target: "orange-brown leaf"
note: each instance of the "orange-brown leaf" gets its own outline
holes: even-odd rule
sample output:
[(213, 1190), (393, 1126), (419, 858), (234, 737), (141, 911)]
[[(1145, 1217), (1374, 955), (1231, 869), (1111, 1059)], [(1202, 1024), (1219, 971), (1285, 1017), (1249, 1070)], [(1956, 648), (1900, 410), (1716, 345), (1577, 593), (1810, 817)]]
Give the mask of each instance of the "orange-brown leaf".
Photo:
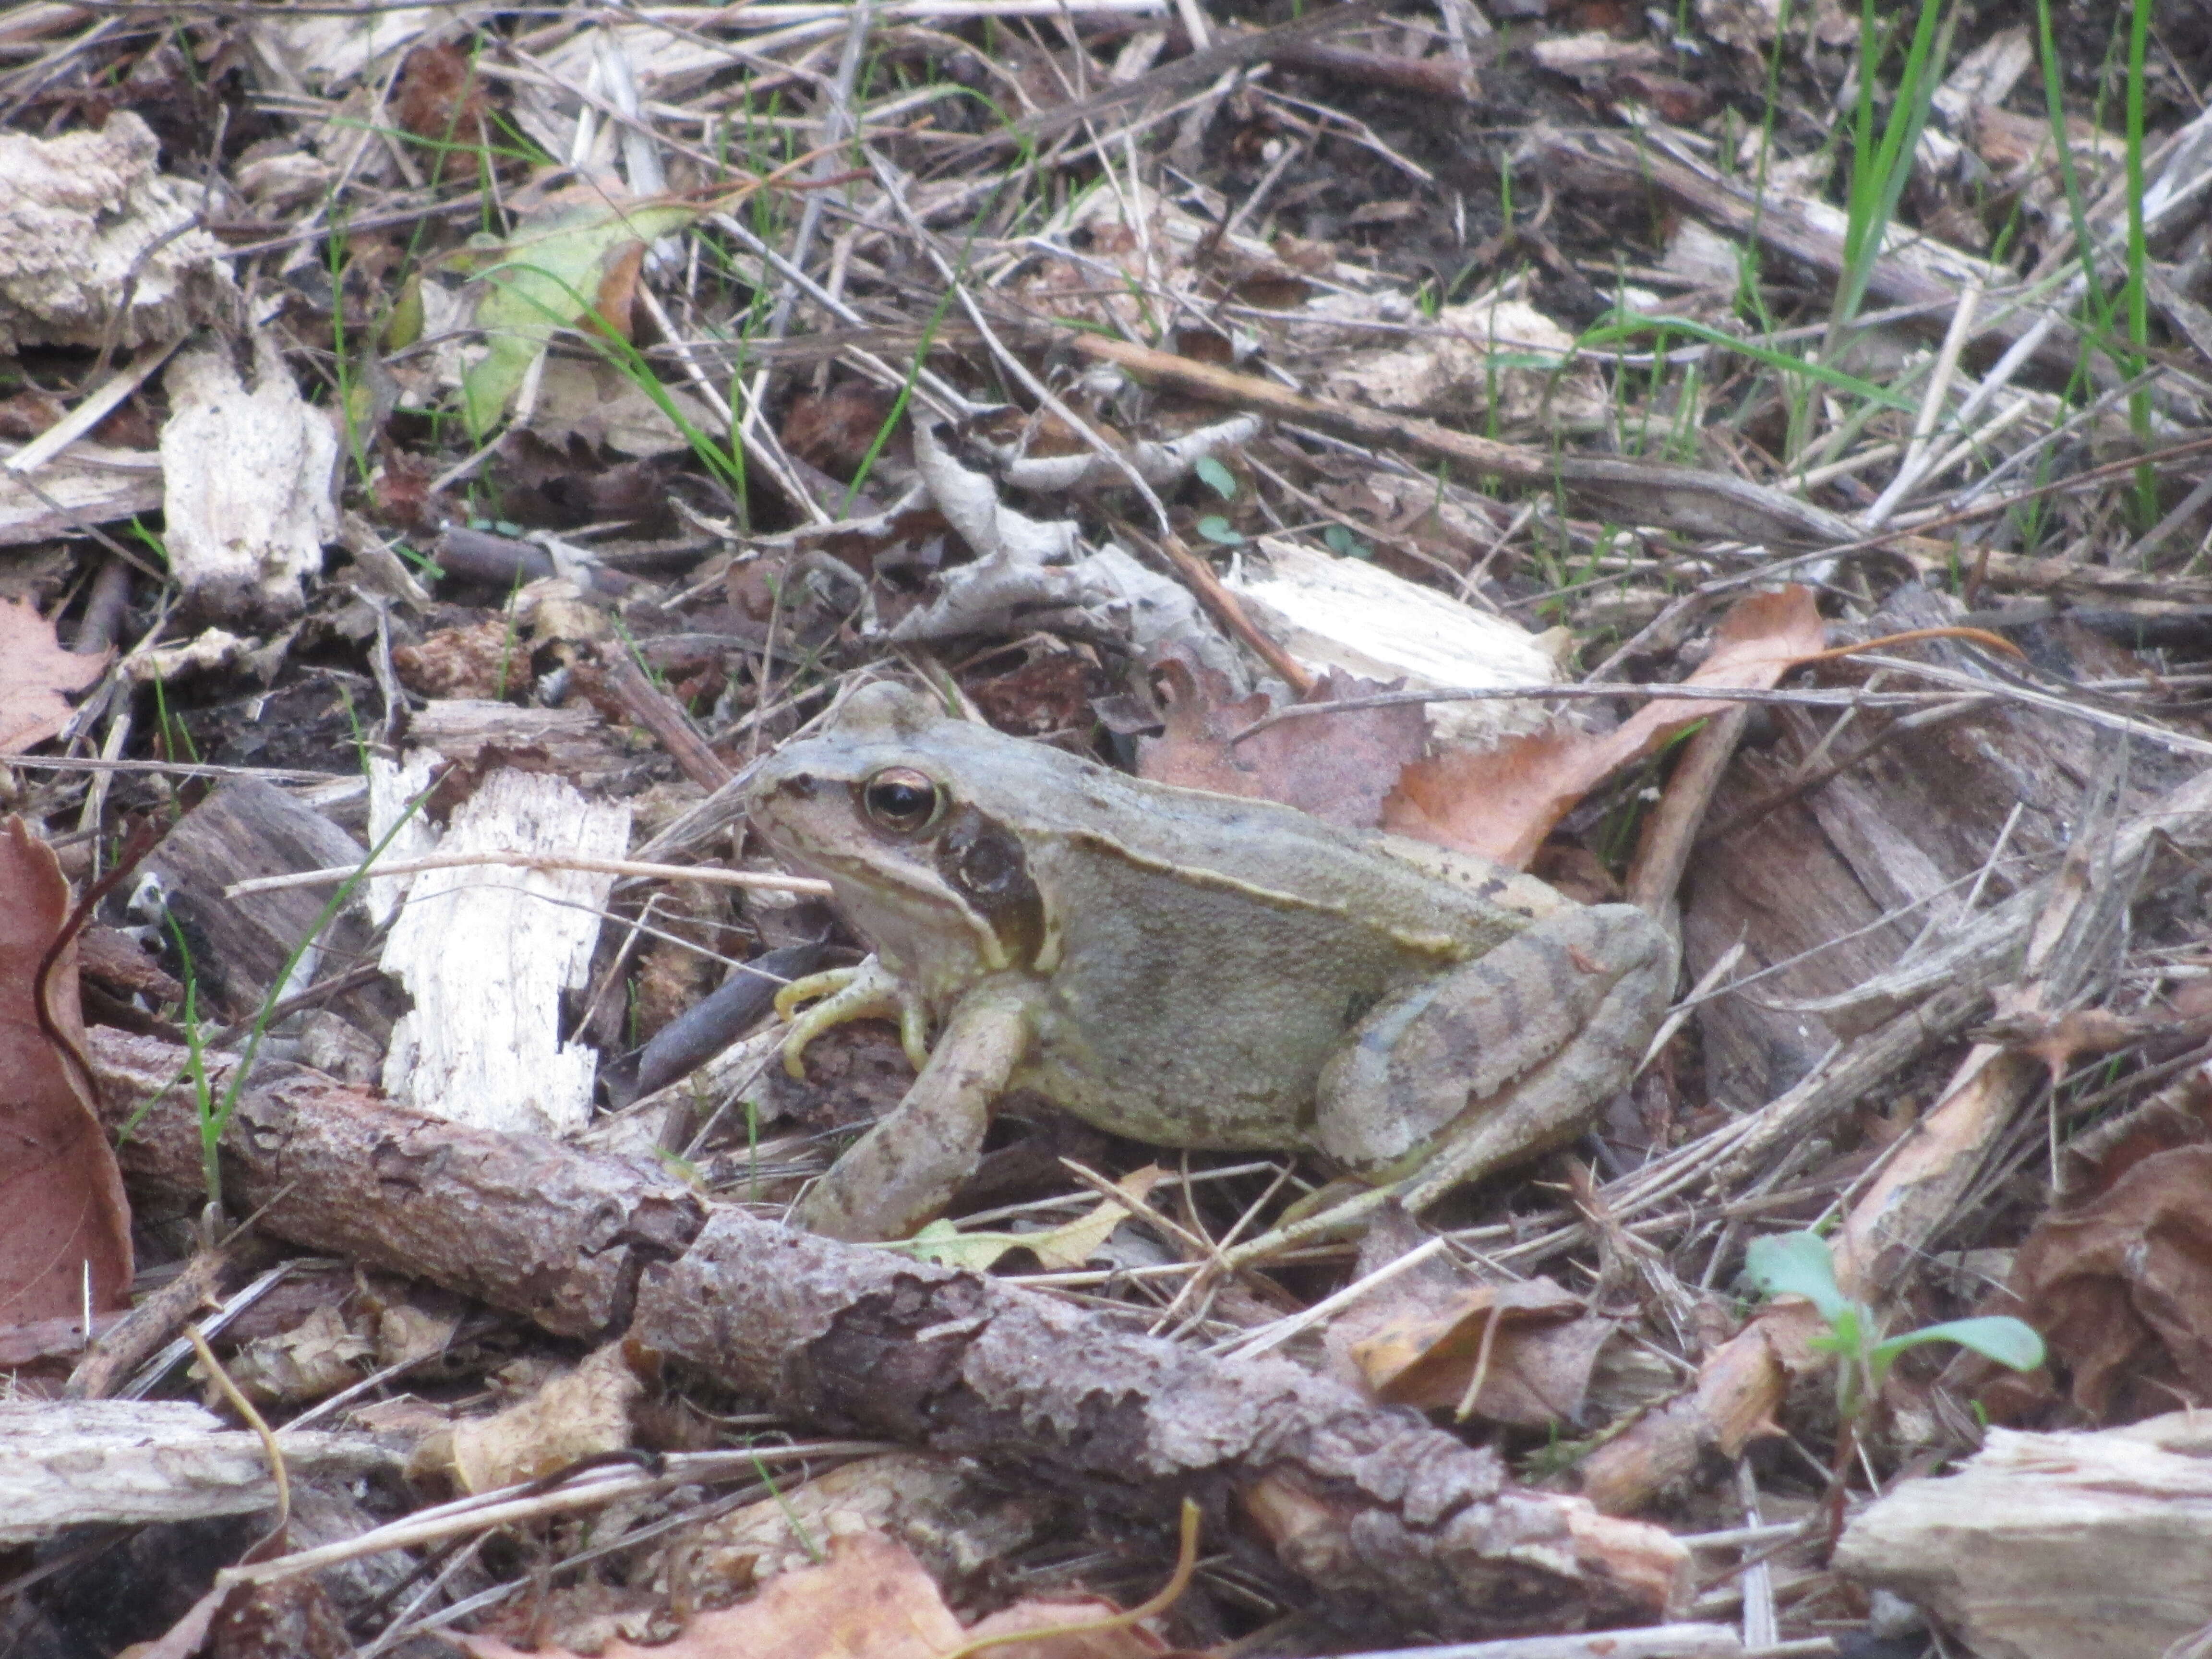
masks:
[[(1426, 745), (1426, 723), (1419, 705), (1408, 703), (1283, 722), (1232, 744), (1233, 734), (1269, 712), (1265, 695), (1235, 699), (1220, 676), (1170, 661), (1163, 669), (1165, 729), (1163, 737), (1139, 744), (1139, 774), (1157, 781), (1287, 804), (1345, 827), (1370, 829), (1381, 823), (1383, 800), (1408, 761)], [(1334, 670), (1303, 701), (1317, 703), (1346, 700), (1381, 688)]]
[(595, 292), (592, 310), (594, 319), (604, 331), (626, 341), (634, 338), (634, 312), (647, 245), (644, 241), (633, 240), (609, 251)]
[[(1552, 828), (1597, 784), (1623, 767), (1653, 752), (1686, 726), (1729, 708), (1728, 699), (1654, 700), (1611, 733), (1595, 735), (1571, 732), (1536, 734), (1482, 752), (1452, 751), (1407, 767), (1385, 807), (1383, 826), (1398, 833), (1524, 868)], [(1795, 664), (1823, 648), (1823, 628), (1809, 589), (1794, 586), (1741, 600), (1721, 623), (1711, 654), (1690, 678), (1689, 684), (1760, 690), (1770, 688)]]
[[(88, 1294), (94, 1314), (127, 1305), (132, 1270), (128, 1211), (115, 1158), (75, 1062), (41, 1026), (34, 998), (41, 964), (68, 917), (70, 895), (52, 849), (34, 836), (19, 817), (0, 823), (0, 1145), (7, 1149), (0, 1163), (0, 1326), (79, 1315)], [(83, 1041), (73, 945), (61, 952), (46, 987), (50, 1023), (82, 1054)]]

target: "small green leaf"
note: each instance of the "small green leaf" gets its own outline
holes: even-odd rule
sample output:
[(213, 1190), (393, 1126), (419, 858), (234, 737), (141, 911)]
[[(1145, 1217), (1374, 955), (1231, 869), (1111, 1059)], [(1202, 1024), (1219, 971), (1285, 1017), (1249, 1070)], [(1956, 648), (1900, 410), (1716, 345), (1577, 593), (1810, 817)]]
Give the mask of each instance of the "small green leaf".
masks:
[(1341, 524), (1331, 524), (1323, 530), (1322, 538), (1326, 545), (1341, 556), (1365, 559), (1372, 559), (1373, 547)]
[(1850, 1301), (1837, 1285), (1828, 1243), (1816, 1233), (1799, 1232), (1754, 1239), (1747, 1251), (1747, 1274), (1754, 1285), (1769, 1295), (1794, 1294), (1809, 1300), (1832, 1325), (1850, 1308)]
[(450, 258), (456, 265), (473, 271), (483, 287), (471, 325), (484, 337), (487, 355), (463, 374), (463, 412), (473, 440), (480, 441), (501, 416), (532, 365), (560, 331), (578, 326), (594, 302), (607, 266), (633, 241), (650, 242), (684, 229), (701, 216), (701, 207), (672, 201), (650, 200), (611, 207), (601, 203), (550, 212), (505, 242), (478, 245)]
[(981, 1273), (987, 1270), (1019, 1241), (1013, 1235), (1000, 1232), (962, 1233), (951, 1222), (941, 1219), (929, 1224), (898, 1248), (908, 1249), (919, 1259), (941, 1266)]
[(402, 286), (385, 324), (380, 343), (385, 351), (396, 351), (416, 343), (423, 333), (425, 313), (420, 273), (410, 274)]
[(1198, 477), (1224, 501), (1232, 499), (1237, 492), (1237, 483), (1234, 474), (1220, 461), (1212, 457), (1204, 457), (1194, 463), (1194, 471)]
[(1196, 532), (1209, 541), (1223, 545), (1233, 547), (1244, 545), (1246, 538), (1231, 526), (1226, 520), (1219, 515), (1207, 515), (1198, 520), (1194, 526)]
[(2045, 1344), (2038, 1333), (2021, 1321), (2009, 1316), (1997, 1316), (1971, 1318), (1936, 1324), (1891, 1338), (1878, 1345), (1875, 1352), (1877, 1364), (1884, 1363), (1906, 1348), (1934, 1341), (1950, 1341), (2016, 1370), (2033, 1370), (2045, 1363)]

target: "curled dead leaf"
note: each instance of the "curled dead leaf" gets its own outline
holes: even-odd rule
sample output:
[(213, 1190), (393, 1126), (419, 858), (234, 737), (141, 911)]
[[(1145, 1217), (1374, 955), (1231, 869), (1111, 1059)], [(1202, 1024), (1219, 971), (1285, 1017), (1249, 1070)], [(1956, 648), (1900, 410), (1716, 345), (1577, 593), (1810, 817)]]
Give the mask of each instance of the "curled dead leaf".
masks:
[(1614, 1328), (1613, 1322), (1589, 1315), (1583, 1299), (1546, 1279), (1520, 1284), (1468, 1285), (1449, 1308), (1412, 1310), (1351, 1346), (1350, 1354), (1376, 1397), (1388, 1403), (1444, 1409), (1533, 1427), (1576, 1422), (1597, 1352)]

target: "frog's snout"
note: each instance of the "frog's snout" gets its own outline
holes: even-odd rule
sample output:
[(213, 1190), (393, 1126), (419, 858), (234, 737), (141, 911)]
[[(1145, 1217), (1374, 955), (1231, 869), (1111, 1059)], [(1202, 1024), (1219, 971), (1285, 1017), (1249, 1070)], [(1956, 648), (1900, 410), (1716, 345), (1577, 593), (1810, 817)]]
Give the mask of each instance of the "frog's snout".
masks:
[(744, 806), (747, 815), (757, 820), (764, 811), (772, 811), (779, 804), (809, 802), (822, 792), (825, 780), (805, 766), (793, 766), (787, 757), (778, 757), (770, 760), (754, 777), (744, 794)]

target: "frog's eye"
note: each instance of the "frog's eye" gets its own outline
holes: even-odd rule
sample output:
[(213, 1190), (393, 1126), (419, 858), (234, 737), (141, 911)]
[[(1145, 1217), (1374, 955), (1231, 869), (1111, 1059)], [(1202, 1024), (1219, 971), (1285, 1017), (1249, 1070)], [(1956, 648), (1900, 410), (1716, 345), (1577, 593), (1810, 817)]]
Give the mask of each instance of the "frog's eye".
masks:
[(928, 827), (940, 816), (945, 799), (937, 783), (922, 772), (908, 768), (890, 768), (873, 775), (861, 787), (861, 799), (867, 816), (878, 827), (899, 834), (911, 834)]

